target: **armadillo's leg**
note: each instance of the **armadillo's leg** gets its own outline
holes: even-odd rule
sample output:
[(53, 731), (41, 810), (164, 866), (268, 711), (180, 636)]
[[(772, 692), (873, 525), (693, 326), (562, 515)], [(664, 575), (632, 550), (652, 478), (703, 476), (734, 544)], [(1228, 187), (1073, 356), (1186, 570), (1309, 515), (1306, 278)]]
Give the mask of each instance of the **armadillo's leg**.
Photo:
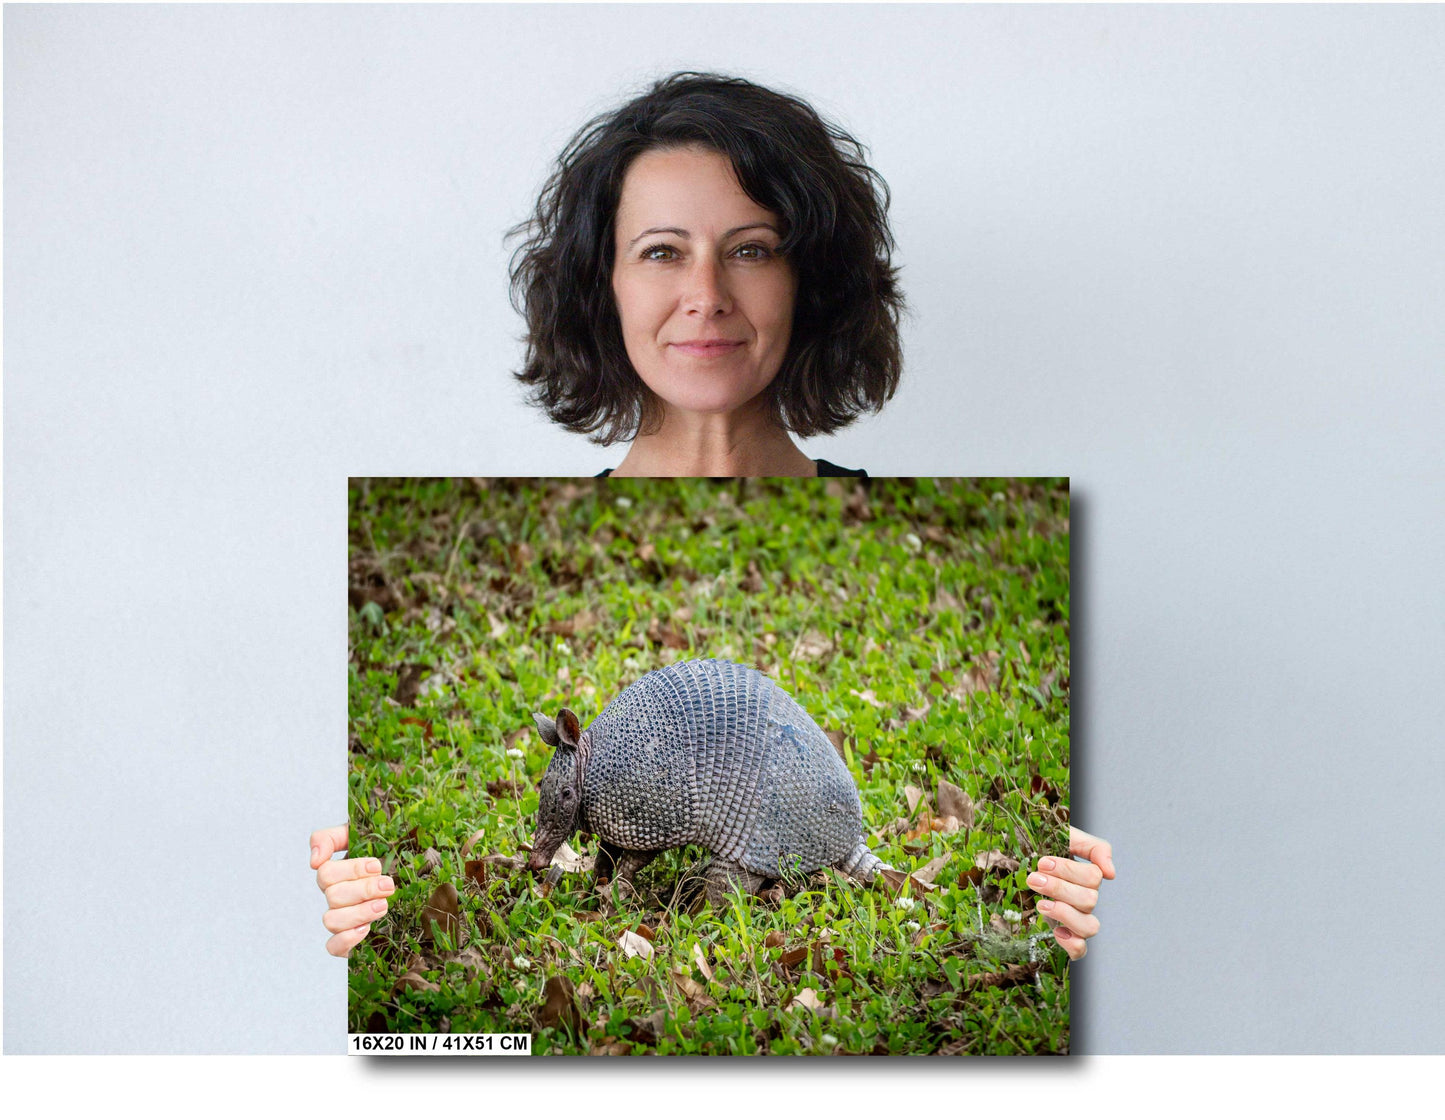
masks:
[(736, 885), (745, 894), (753, 894), (767, 881), (765, 876), (749, 871), (736, 861), (715, 857), (702, 870), (707, 898), (714, 907), (722, 907), (726, 895)]
[(599, 846), (599, 852), (596, 863), (596, 875), (599, 882), (604, 878), (612, 879), (621, 895), (630, 897), (634, 892), (632, 879), (636, 872), (653, 860), (661, 852), (628, 850), (603, 841)]
[(861, 838), (853, 851), (832, 866), (852, 878), (863, 883), (871, 883), (878, 871), (891, 868), (876, 856)]

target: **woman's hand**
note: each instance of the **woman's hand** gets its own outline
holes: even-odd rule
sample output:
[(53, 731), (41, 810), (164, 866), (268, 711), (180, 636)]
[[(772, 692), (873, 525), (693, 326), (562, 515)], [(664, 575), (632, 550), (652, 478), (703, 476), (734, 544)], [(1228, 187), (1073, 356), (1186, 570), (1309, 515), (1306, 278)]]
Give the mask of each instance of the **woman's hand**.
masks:
[(1114, 879), (1115, 873), (1110, 845), (1107, 841), (1083, 832), (1070, 826), (1070, 855), (1083, 857), (1087, 862), (1048, 856), (1040, 858), (1037, 870), (1028, 876), (1028, 885), (1045, 898), (1038, 903), (1038, 909), (1049, 921), (1058, 923), (1053, 934), (1072, 960), (1080, 959), (1087, 951), (1086, 940), (1098, 933), (1101, 924), (1092, 914), (1098, 899), (1098, 888), (1103, 878)]
[(373, 857), (332, 861), (331, 856), (348, 845), (348, 825), (343, 825), (315, 831), (311, 837), (311, 867), (317, 870), (317, 884), (325, 894), (329, 908), (323, 918), (323, 924), (333, 935), (326, 944), (326, 950), (334, 956), (347, 957), (351, 951), (368, 933), (372, 922), (381, 918), (388, 909), (386, 899), (395, 889), (391, 878), (381, 875), (381, 863)]

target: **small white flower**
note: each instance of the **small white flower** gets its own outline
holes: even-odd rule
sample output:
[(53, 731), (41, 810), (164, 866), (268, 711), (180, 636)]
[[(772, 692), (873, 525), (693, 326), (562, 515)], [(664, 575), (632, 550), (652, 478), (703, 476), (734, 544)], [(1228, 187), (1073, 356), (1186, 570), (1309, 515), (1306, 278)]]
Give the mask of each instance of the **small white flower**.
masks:
[(909, 551), (914, 552), (920, 551), (922, 547), (922, 540), (915, 534), (910, 532), (905, 535), (904, 542)]
[(1002, 915), (1006, 921), (1019, 921), (1021, 918), (1021, 913), (1013, 910), (1003, 910)]
[(510, 748), (505, 752), (509, 758), (520, 759), (524, 757), (524, 752), (518, 748)]
[(518, 955), (514, 957), (512, 962), (514, 967), (522, 971), (528, 971), (532, 968), (531, 963), (525, 956)]
[(921, 927), (919, 922), (915, 921), (907, 921), (900, 924), (900, 928), (913, 932), (918, 931)]
[(924, 773), (926, 770), (926, 763), (921, 760), (912, 762), (912, 769), (914, 773)]
[(555, 651), (565, 656), (571, 657), (572, 651), (568, 643), (559, 639), (555, 646)]
[(621, 509), (630, 509), (633, 503), (630, 498), (623, 496), (618, 496), (615, 501), (616, 506)]
[(838, 1045), (838, 1039), (834, 1036), (830, 1034), (823, 1034), (820, 1038), (821, 1045), (828, 1047), (834, 1047)]
[(895, 907), (906, 910), (912, 910), (916, 904), (915, 899), (899, 897), (895, 901)]

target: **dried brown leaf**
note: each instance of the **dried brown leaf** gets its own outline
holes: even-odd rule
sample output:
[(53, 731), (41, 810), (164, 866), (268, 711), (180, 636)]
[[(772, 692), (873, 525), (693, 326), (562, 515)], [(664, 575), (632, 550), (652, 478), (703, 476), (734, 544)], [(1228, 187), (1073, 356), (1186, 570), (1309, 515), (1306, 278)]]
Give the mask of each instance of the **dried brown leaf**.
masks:
[(397, 980), (393, 988), (394, 994), (405, 990), (427, 992), (437, 992), (441, 990), (439, 985), (427, 980), (416, 971), (408, 971)]
[(932, 884), (936, 878), (938, 874), (951, 858), (952, 853), (946, 853), (930, 861), (923, 867), (913, 872), (913, 878), (925, 884)]
[(544, 989), (544, 1002), (537, 1014), (538, 1025), (543, 1029), (560, 1027), (569, 1031), (578, 1038), (582, 1035), (584, 1024), (573, 982), (565, 975), (554, 975), (547, 979)]
[(987, 972), (969, 977), (966, 982), (966, 990), (971, 992), (982, 988), (993, 987), (1006, 988), (1029, 982), (1038, 971), (1042, 962), (1008, 964), (1002, 972)]
[(959, 787), (944, 779), (940, 778), (937, 785), (936, 800), (939, 813), (945, 817), (951, 816), (957, 819), (964, 828), (973, 828), (975, 808), (969, 796)]
[(467, 859), (464, 864), (464, 878), (478, 887), (485, 887), (488, 876), (486, 859)]
[(714, 974), (699, 943), (694, 942), (692, 948), (692, 958), (698, 969), (709, 982), (714, 981)]
[(423, 941), (434, 941), (434, 925), (447, 933), (453, 946), (457, 946), (462, 929), (461, 913), (458, 893), (455, 886), (449, 883), (442, 883), (435, 888), (423, 908), (421, 918)]
[(987, 872), (1000, 872), (1009, 873), (1018, 872), (1020, 865), (1020, 861), (997, 850), (992, 850), (985, 853), (979, 853), (976, 857), (976, 866)]
[(596, 856), (581, 856), (564, 840), (553, 855), (550, 866), (559, 868), (568, 873), (588, 872), (594, 869)]
[(786, 940), (785, 935), (779, 931), (771, 931), (766, 936), (764, 940), (764, 946), (767, 948), (773, 948), (778, 947), (784, 944)]
[(485, 830), (479, 828), (469, 836), (462, 846), (460, 853), (463, 860), (468, 859), (477, 842), (481, 840), (486, 834)]
[(640, 957), (645, 960), (650, 960), (655, 952), (652, 943), (632, 930), (627, 930), (622, 933), (617, 943), (627, 958)]
[(420, 873), (423, 877), (432, 875), (440, 867), (442, 860), (441, 854), (434, 847), (428, 847), (422, 854), (422, 864)]
[(817, 631), (808, 631), (798, 638), (794, 646), (793, 657), (805, 660), (815, 660), (823, 658), (833, 653), (836, 645), (826, 636)]

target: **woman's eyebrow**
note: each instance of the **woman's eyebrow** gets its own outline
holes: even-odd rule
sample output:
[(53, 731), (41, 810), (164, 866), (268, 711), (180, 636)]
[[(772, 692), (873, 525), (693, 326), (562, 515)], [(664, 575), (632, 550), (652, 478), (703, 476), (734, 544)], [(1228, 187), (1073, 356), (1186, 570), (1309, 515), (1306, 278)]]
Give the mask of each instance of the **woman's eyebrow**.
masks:
[[(685, 240), (689, 240), (691, 236), (688, 231), (675, 227), (655, 227), (643, 231), (628, 243), (628, 249), (647, 236), (663, 233), (670, 234)], [(744, 231), (754, 229), (767, 229), (781, 236), (779, 230), (770, 223), (760, 222), (743, 225), (730, 229), (724, 233), (722, 239), (724, 240)]]

